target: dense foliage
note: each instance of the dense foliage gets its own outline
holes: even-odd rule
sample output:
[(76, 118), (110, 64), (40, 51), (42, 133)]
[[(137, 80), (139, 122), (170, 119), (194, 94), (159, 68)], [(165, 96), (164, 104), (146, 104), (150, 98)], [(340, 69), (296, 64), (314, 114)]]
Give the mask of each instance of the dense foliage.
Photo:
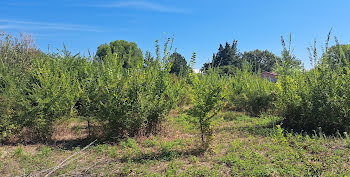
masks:
[(80, 101), (80, 108), (83, 116), (92, 116), (104, 126), (107, 132), (109, 137), (129, 136), (133, 136), (142, 131), (148, 134), (154, 132), (161, 120), (162, 115), (173, 106), (176, 101), (177, 93), (181, 87), (181, 82), (175, 82), (174, 78), (169, 76), (169, 68), (162, 68), (163, 63), (158, 62), (149, 67), (144, 68), (142, 67), (125, 70), (114, 58), (108, 58), (102, 63), (97, 63), (94, 67), (95, 74), (87, 81), (84, 87), (84, 95)]
[[(333, 69), (337, 67), (339, 66), (337, 65), (341, 65), (343, 66), (348, 65), (348, 64), (350, 61), (350, 45), (342, 45), (338, 44), (329, 48), (326, 54), (325, 53), (323, 57), (324, 59), (323, 63), (331, 65)], [(328, 59), (325, 59), (326, 58)]]
[(215, 115), (222, 105), (223, 99), (224, 98), (225, 80), (215, 71), (211, 70), (209, 73), (202, 75), (196, 75), (192, 74), (191, 78), (192, 84), (192, 89), (193, 101), (192, 99), (193, 106), (188, 110), (188, 114), (192, 117), (191, 122), (197, 127), (198, 127), (201, 133), (201, 140), (204, 145), (208, 146), (211, 140), (213, 131), (213, 127), (212, 123)]
[(120, 62), (123, 67), (126, 68), (138, 67), (138, 66), (143, 64), (143, 55), (141, 49), (137, 47), (137, 44), (133, 42), (129, 42), (124, 40), (117, 40), (115, 41), (111, 41), (109, 45), (107, 44), (103, 44), (98, 47), (96, 54), (96, 58), (99, 62), (103, 60), (107, 57), (111, 58), (111, 56), (116, 56), (115, 58)]
[(202, 71), (206, 71), (207, 70), (211, 67), (213, 67), (217, 68), (219, 73), (224, 74), (224, 73), (233, 74), (232, 69), (236, 68), (241, 68), (242, 60), (241, 53), (238, 51), (237, 46), (237, 42), (238, 41), (234, 40), (231, 46), (227, 41), (224, 48), (222, 44), (220, 44), (217, 54), (213, 54), (213, 58), (211, 63), (205, 63), (202, 69)]
[(176, 75), (186, 75), (189, 70), (186, 59), (180, 54), (178, 52), (174, 52), (170, 57), (172, 64), (171, 68), (170, 73), (176, 73)]
[(263, 112), (271, 111), (274, 107), (273, 103), (276, 98), (275, 92), (277, 91), (274, 83), (270, 82), (265, 79), (261, 79), (260, 75), (259, 73), (251, 72), (253, 70), (247, 65), (245, 65), (243, 71), (237, 71), (235, 75), (230, 78), (230, 83), (228, 91), (229, 92), (228, 96), (228, 100), (235, 106), (236, 110), (246, 111), (254, 116), (259, 116)]
[[(318, 55), (315, 48), (310, 49), (314, 67), (308, 71), (301, 68), (300, 61), (293, 54), (282, 38), (283, 50), (281, 59), (269, 52), (257, 50), (240, 54), (237, 49), (237, 40), (231, 45), (221, 46), (211, 63), (205, 65), (206, 72), (198, 74), (192, 72), (196, 58), (194, 53), (189, 66), (184, 58), (180, 54), (171, 52), (170, 39), (165, 40), (163, 56), (160, 52), (160, 48), (157, 41), (155, 58), (147, 51), (144, 56), (135, 43), (124, 41), (116, 41), (99, 46), (95, 57), (84, 57), (72, 54), (65, 49), (57, 54), (50, 53), (46, 54), (39, 51), (27, 36), (20, 40), (1, 33), (0, 50), (0, 140), (5, 140), (19, 133), (32, 134), (32, 140), (50, 140), (55, 122), (75, 117), (87, 122), (88, 126), (100, 127), (99, 132), (93, 132), (109, 139), (118, 139), (124, 137), (157, 133), (166, 114), (176, 106), (185, 106), (191, 121), (200, 133), (200, 138), (204, 144), (209, 144), (213, 134), (212, 122), (218, 110), (230, 104), (235, 110), (242, 111), (258, 117), (263, 113), (276, 114), (283, 118), (283, 126), (299, 131), (311, 132), (320, 128), (327, 134), (349, 132), (350, 122), (350, 75), (348, 45), (337, 45), (330, 48), (326, 47), (322, 55)], [(273, 71), (277, 73), (277, 84), (260, 77), (261, 71)]]
[[(1, 139), (3, 140), (25, 129), (33, 134), (33, 140), (49, 140), (52, 133), (53, 125), (56, 121), (71, 117), (79, 116), (83, 119), (103, 127), (102, 134), (109, 138), (131, 136), (141, 133), (147, 134), (155, 133), (164, 114), (175, 104), (182, 86), (183, 82), (169, 74), (171, 63), (169, 57), (169, 52), (164, 51), (164, 57), (158, 56), (159, 60), (154, 61), (147, 67), (136, 65), (130, 68), (125, 68), (125, 61), (117, 55), (107, 55), (101, 60), (93, 60), (74, 55), (65, 50), (57, 54), (43, 54), (33, 49), (27, 49), (25, 43), (17, 42), (9, 36), (5, 36), (1, 43), (1, 60), (0, 73), (1, 89), (0, 93), (1, 105), (1, 116), (0, 123)], [(146, 58), (144, 62), (149, 63), (150, 58)]]
[[(284, 118), (285, 116), (284, 125), (298, 131), (305, 131), (309, 132), (321, 128), (323, 132), (330, 134), (337, 133), (349, 132), (350, 120), (349, 114), (350, 106), (349, 102), (350, 100), (349, 90), (350, 86), (349, 67), (341, 63), (348, 60), (344, 55), (333, 56), (332, 60), (328, 59), (327, 55), (320, 55), (324, 58), (317, 58), (317, 51), (315, 47), (312, 48), (312, 56), (311, 60), (315, 61), (315, 67), (309, 71), (290, 68), (290, 60), (293, 56), (290, 51), (290, 50), (284, 47), (283, 64), (279, 69), (278, 67), (279, 79), (277, 85), (279, 92), (278, 92), (276, 105), (279, 112)], [(329, 50), (327, 45), (329, 41), (327, 41), (324, 53), (331, 52), (334, 48)], [(340, 65), (334, 65), (334, 60), (338, 61)]]
[(258, 72), (259, 68), (262, 71), (272, 72), (275, 68), (276, 70), (276, 64), (280, 63), (281, 61), (280, 57), (277, 56), (271, 52), (267, 50), (262, 51), (257, 49), (257, 50), (246, 52), (243, 53), (243, 59), (252, 65), (251, 69), (252, 69), (253, 72)]
[[(213, 54), (212, 62), (205, 63), (201, 69), (202, 71), (206, 71), (211, 67), (215, 67), (220, 74), (236, 74), (237, 69), (244, 70), (244, 63), (248, 63), (251, 67), (250, 68), (251, 71), (257, 73), (261, 71), (271, 72), (276, 69), (277, 65), (281, 65), (281, 58), (278, 56), (267, 50), (262, 51), (258, 49), (251, 51), (246, 51), (243, 53), (239, 52), (237, 46), (237, 42), (238, 41), (234, 40), (231, 46), (227, 41), (224, 48), (222, 44), (220, 44), (217, 54)], [(301, 61), (296, 58), (291, 58), (290, 65), (292, 67), (296, 67), (301, 65)]]

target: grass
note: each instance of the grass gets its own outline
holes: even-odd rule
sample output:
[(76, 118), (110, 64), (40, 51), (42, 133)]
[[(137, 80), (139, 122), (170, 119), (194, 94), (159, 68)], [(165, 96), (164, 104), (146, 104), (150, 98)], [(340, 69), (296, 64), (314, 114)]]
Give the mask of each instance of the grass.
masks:
[[(61, 144), (5, 145), (0, 146), (0, 176), (34, 175), (42, 177), (67, 158), (77, 152), (82, 151), (52, 174), (56, 176), (76, 176), (80, 175), (88, 176), (213, 176), (350, 176), (350, 161), (349, 136), (343, 137), (335, 137), (325, 136), (319, 131), (311, 135), (287, 132), (278, 126), (280, 119), (276, 117), (265, 115), (258, 117), (250, 117), (238, 112), (227, 111), (218, 114), (215, 124), (215, 137), (208, 151), (203, 151), (200, 146), (199, 132), (194, 130), (187, 122), (185, 114), (170, 114), (160, 133), (150, 137), (139, 137), (126, 139), (117, 144), (103, 143), (99, 142), (83, 151), (83, 144), (68, 147)], [(72, 131), (65, 132), (76, 133), (65, 137), (85, 136), (82, 131), (76, 131), (79, 124), (75, 122), (71, 122)]]

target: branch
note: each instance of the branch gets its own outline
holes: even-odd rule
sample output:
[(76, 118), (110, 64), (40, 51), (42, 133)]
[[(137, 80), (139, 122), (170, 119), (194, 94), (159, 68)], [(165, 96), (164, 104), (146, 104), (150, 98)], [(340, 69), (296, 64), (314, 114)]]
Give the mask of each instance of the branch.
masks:
[[(61, 168), (69, 163), (64, 164), (66, 163), (64, 162), (68, 162), (67, 161), (75, 156), (76, 156), (88, 148), (97, 141), (97, 139), (95, 140), (88, 145), (78, 152), (77, 152), (70, 156), (66, 159), (63, 161), (58, 165), (51, 171), (46, 175), (44, 176), (46, 177), (50, 176), (50, 175), (60, 168)], [(71, 162), (70, 160), (69, 162)]]

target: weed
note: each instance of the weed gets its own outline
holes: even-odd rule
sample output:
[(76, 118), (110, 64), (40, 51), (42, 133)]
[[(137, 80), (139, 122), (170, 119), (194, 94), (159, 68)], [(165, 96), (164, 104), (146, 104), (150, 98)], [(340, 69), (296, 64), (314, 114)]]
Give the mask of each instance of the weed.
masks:
[(188, 158), (191, 164), (195, 164), (199, 162), (198, 158), (195, 156), (191, 156)]
[(166, 170), (166, 176), (168, 177), (172, 177), (177, 175), (177, 171), (179, 170), (179, 165), (175, 162), (177, 161), (171, 161), (169, 164), (167, 169)]
[(152, 139), (148, 139), (144, 141), (143, 144), (144, 147), (154, 147), (157, 143), (157, 141)]
[(43, 146), (40, 148), (39, 155), (46, 157), (50, 156), (51, 155), (53, 151), (52, 148), (51, 148), (47, 146)]
[(117, 146), (113, 146), (109, 148), (108, 152), (108, 156), (112, 158), (117, 158), (118, 156), (118, 150)]
[(131, 138), (127, 138), (126, 141), (119, 142), (121, 143), (119, 144), (123, 147), (122, 148), (126, 149), (124, 148), (138, 148), (136, 140)]
[(13, 153), (13, 156), (18, 157), (22, 156), (23, 154), (23, 148), (22, 147), (18, 147), (18, 149), (17, 147)]

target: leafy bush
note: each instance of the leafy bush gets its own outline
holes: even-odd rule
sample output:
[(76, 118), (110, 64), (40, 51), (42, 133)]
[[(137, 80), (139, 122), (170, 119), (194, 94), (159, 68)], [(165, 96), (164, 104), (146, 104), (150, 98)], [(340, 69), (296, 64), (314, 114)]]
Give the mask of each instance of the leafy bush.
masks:
[[(169, 53), (165, 50), (163, 60), (158, 53), (157, 60), (150, 62), (151, 58), (146, 58), (146, 66), (130, 68), (124, 68), (118, 60), (117, 56), (106, 56), (103, 61), (94, 63), (93, 70), (95, 73), (90, 79), (86, 81), (83, 87), (83, 93), (80, 102), (80, 109), (83, 116), (90, 116), (97, 120), (100, 124), (104, 126), (104, 131), (109, 138), (117, 138), (125, 136), (133, 136), (142, 133), (146, 134), (155, 133), (162, 119), (164, 113), (170, 110), (177, 101), (183, 82), (176, 81), (169, 73), (171, 65), (169, 62)], [(166, 42), (165, 48), (168, 47)]]
[(217, 111), (221, 108), (224, 95), (225, 81), (219, 74), (214, 71), (208, 71), (208, 73), (200, 75), (196, 74), (192, 74), (192, 89), (193, 99), (192, 101), (193, 105), (188, 111), (188, 113), (193, 119), (190, 121), (199, 128), (201, 133), (201, 140), (203, 145), (208, 146), (212, 138), (212, 131), (213, 133), (212, 124), (213, 118), (217, 113)]
[[(74, 106), (79, 98), (80, 88), (78, 76), (75, 66), (87, 61), (81, 60), (77, 63), (79, 59), (68, 55), (60, 56), (41, 55), (32, 60), (31, 68), (32, 69), (20, 77), (24, 80), (19, 80), (19, 76), (16, 75), (17, 71), (13, 74), (2, 72), (3, 75), (7, 74), (5, 87), (3, 89), (4, 96), (3, 98), (8, 100), (7, 105), (2, 105), (1, 107), (3, 112), (4, 112), (1, 126), (7, 127), (7, 129), (16, 127), (17, 131), (26, 128), (33, 133), (35, 139), (38, 138), (42, 140), (46, 140), (49, 139), (52, 132), (52, 124), (57, 120), (61, 118), (70, 116), (74, 111)], [(6, 130), (2, 135), (7, 135)]]
[(25, 128), (29, 132), (33, 133), (35, 139), (42, 140), (50, 139), (53, 128), (53, 123), (59, 120), (78, 115), (89, 122), (96, 122), (104, 127), (103, 132), (110, 138), (114, 137), (133, 136), (139, 133), (149, 134), (156, 132), (164, 114), (174, 106), (180, 97), (185, 80), (180, 77), (173, 77), (169, 72), (172, 64), (169, 58), (170, 54), (167, 50), (170, 39), (165, 42), (164, 57), (160, 56), (158, 43), (157, 47), (157, 60), (150, 57), (145, 59), (145, 64), (134, 66), (126, 69), (115, 51), (112, 55), (105, 56), (103, 60), (99, 60), (73, 55), (65, 49), (57, 54), (46, 54), (30, 49), (28, 44), (15, 41), (9, 36), (1, 41), (0, 52), (1, 59), (0, 70), (0, 109), (1, 116), (0, 125), (1, 139), (3, 140)]
[[(320, 126), (323, 132), (330, 134), (338, 132), (348, 132), (350, 124), (349, 110), (350, 96), (350, 73), (349, 68), (343, 65), (334, 66), (332, 61), (327, 60), (327, 55), (323, 58), (318, 58), (316, 47), (311, 50), (311, 55), (315, 62), (315, 67), (309, 71), (293, 69), (288, 66), (288, 59), (293, 56), (288, 49), (284, 48), (283, 65), (279, 69), (279, 82), (276, 84), (279, 90), (277, 98), (277, 107), (280, 113), (285, 119), (283, 125), (298, 131), (310, 131), (319, 129)], [(325, 49), (325, 54), (328, 50), (328, 38)], [(338, 61), (348, 61), (343, 58)]]
[(19, 103), (25, 100), (25, 96), (27, 93), (26, 87), (30, 79), (30, 74), (35, 57), (41, 56), (41, 52), (36, 49), (35, 45), (31, 39), (29, 35), (21, 35), (20, 39), (11, 36), (10, 34), (0, 33), (0, 135), (0, 140), (6, 139), (21, 129), (21, 122), (19, 118), (26, 114), (26, 109), (24, 105)]
[(261, 112), (265, 112), (273, 108), (273, 102), (275, 99), (275, 84), (266, 80), (261, 78), (259, 73), (255, 73), (249, 72), (247, 65), (243, 71), (237, 70), (235, 75), (231, 77), (230, 81), (230, 85), (228, 90), (229, 94), (229, 99), (234, 105), (238, 110), (244, 110), (250, 113), (251, 115), (256, 116), (260, 115)]
[[(31, 79), (27, 89), (26, 101), (22, 103), (26, 108), (26, 114), (21, 121), (25, 127), (29, 127), (37, 131), (45, 139), (50, 138), (52, 126), (53, 123), (57, 120), (64, 117), (68, 117), (75, 112), (74, 107), (79, 97), (80, 92), (80, 86), (78, 80), (79, 75), (75, 70), (75, 65), (79, 65), (81, 63), (73, 63), (80, 59), (67, 55), (53, 58), (50, 56), (44, 58), (40, 58), (35, 61), (33, 69), (31, 73)], [(80, 61), (84, 63), (88, 61)]]
[[(0, 33), (0, 140), (2, 141), (24, 130), (33, 133), (33, 138), (41, 140), (48, 140), (53, 130), (53, 123), (72, 116), (78, 117), (88, 122), (89, 127), (91, 122), (103, 128), (101, 133), (109, 138), (120, 138), (138, 135), (148, 135), (157, 132), (166, 113), (176, 105), (181, 106), (185, 104), (189, 105), (188, 115), (190, 120), (200, 131), (203, 145), (208, 145), (212, 137), (212, 120), (222, 105), (222, 102), (227, 100), (239, 110), (247, 111), (252, 115), (257, 116), (264, 112), (278, 113), (284, 120), (283, 125), (291, 129), (310, 132), (321, 127), (324, 133), (350, 132), (350, 68), (348, 56), (348, 45), (337, 45), (328, 50), (328, 38), (325, 50), (319, 59), (315, 47), (310, 50), (315, 65), (311, 70), (307, 71), (300, 68), (300, 62), (291, 54), (291, 50), (282, 39), (283, 48), (281, 62), (276, 63), (278, 76), (278, 83), (273, 83), (261, 78), (259, 72), (252, 72), (252, 67), (242, 63), (237, 63), (236, 43), (231, 47), (227, 44), (226, 49), (222, 48), (222, 55), (226, 52), (232, 56), (221, 69), (227, 69), (231, 75), (220, 74), (220, 68), (211, 69), (208, 64), (204, 75), (186, 71), (188, 67), (184, 61), (183, 74), (176, 75), (169, 73), (175, 60), (170, 57), (172, 45), (168, 51), (169, 38), (164, 41), (164, 54), (160, 56), (160, 48), (157, 41), (156, 46), (156, 58), (147, 52), (144, 59), (140, 49), (134, 47), (136, 54), (132, 55), (124, 50), (109, 47), (105, 45), (100, 47), (100, 55), (96, 58), (73, 55), (65, 49), (57, 54), (44, 54), (37, 49), (29, 37), (24, 35), (22, 39), (14, 38), (6, 34)], [(214, 58), (213, 64), (220, 65), (223, 56), (219, 53)], [(190, 64), (193, 70), (195, 59), (195, 53)], [(239, 69), (232, 66), (239, 65)]]

